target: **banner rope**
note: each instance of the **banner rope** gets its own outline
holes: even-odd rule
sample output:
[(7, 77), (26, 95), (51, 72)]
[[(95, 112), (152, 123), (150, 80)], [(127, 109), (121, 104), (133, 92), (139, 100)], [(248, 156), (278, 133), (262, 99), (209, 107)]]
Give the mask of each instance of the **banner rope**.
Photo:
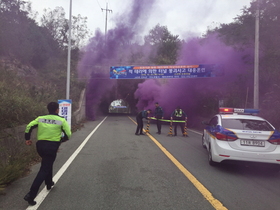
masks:
[(167, 122), (176, 122), (185, 123), (185, 121), (177, 120), (168, 120), (162, 119), (158, 119), (154, 117), (150, 117), (150, 119), (162, 121)]

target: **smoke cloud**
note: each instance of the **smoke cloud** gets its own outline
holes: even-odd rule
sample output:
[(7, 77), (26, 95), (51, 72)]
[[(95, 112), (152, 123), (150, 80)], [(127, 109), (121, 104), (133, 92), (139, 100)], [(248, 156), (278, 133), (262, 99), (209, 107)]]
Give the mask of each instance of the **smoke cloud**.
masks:
[[(202, 40), (195, 38), (189, 39), (185, 41), (181, 50), (177, 65), (214, 64), (218, 64), (224, 66), (225, 76), (214, 78), (168, 79), (170, 80), (147, 80), (138, 85), (138, 89), (135, 93), (135, 97), (138, 101), (137, 107), (138, 111), (145, 109), (154, 109), (155, 102), (158, 102), (165, 112), (165, 118), (169, 118), (174, 109), (179, 105), (190, 117), (193, 113), (193, 111), (198, 106), (199, 96), (212, 91), (218, 92), (222, 95), (226, 95), (226, 90), (227, 84), (233, 82), (239, 75), (244, 73), (249, 67), (245, 65), (241, 57), (249, 52), (239, 52), (221, 42), (217, 36), (213, 35)], [(109, 30), (106, 36), (98, 30), (95, 32), (95, 36), (91, 39), (89, 44), (84, 50), (84, 54), (79, 64), (79, 78), (88, 80), (86, 98), (86, 112), (88, 119), (95, 120), (98, 107), (103, 99), (107, 96), (116, 84), (116, 80), (109, 80), (109, 70), (110, 66), (125, 65), (134, 65), (131, 60), (131, 55), (135, 52), (139, 52), (139, 37), (151, 12), (156, 1), (154, 0), (134, 0), (131, 9), (119, 16), (114, 20), (116, 25), (115, 29)], [(149, 59), (147, 56), (152, 49), (145, 48), (148, 46), (140, 46), (144, 56), (138, 62), (144, 65), (148, 63)]]
[(206, 95), (215, 92), (220, 94), (216, 97), (226, 96), (228, 89), (227, 90), (228, 85), (234, 82), (239, 76), (244, 74), (250, 67), (245, 65), (244, 64), (243, 56), (253, 52), (240, 52), (236, 50), (220, 41), (218, 37), (214, 35), (212, 35), (203, 40), (195, 38), (186, 41), (180, 53), (180, 57), (176, 64), (177, 65), (213, 64), (217, 64), (223, 66), (225, 76), (213, 78), (197, 78), (175, 79), (164, 80), (162, 83), (151, 80), (147, 80), (143, 83), (139, 85), (139, 89), (135, 92), (135, 96), (139, 101), (136, 107), (140, 110), (149, 108), (153, 110), (155, 102), (158, 102), (165, 111), (165, 118), (169, 118), (171, 114), (177, 106), (180, 106), (186, 113), (189, 117), (194, 117), (195, 111), (199, 106), (198, 101), (200, 100), (199, 96)]
[(89, 44), (85, 47), (83, 56), (78, 66), (79, 78), (88, 82), (86, 89), (87, 89), (86, 96), (86, 114), (88, 119), (95, 120), (98, 108), (103, 98), (110, 95), (109, 93), (117, 82), (109, 79), (109, 67), (115, 65), (127, 65), (130, 52), (126, 47), (136, 40), (138, 32), (142, 30), (145, 25), (146, 18), (148, 18), (155, 0), (135, 0), (132, 4), (131, 10), (130, 10), (116, 18), (116, 28), (108, 31), (106, 35), (97, 30), (94, 37), (91, 39)]

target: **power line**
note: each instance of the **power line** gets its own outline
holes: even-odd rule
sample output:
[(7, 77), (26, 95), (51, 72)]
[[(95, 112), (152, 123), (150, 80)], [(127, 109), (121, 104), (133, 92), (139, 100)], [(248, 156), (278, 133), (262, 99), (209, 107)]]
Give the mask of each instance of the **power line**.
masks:
[(100, 8), (101, 8), (101, 6), (98, 0), (96, 0)]

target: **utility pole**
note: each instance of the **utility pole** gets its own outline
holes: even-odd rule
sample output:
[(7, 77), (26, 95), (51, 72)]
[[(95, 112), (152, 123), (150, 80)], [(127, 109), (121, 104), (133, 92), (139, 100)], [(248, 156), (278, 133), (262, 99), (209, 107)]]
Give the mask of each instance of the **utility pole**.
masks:
[(103, 12), (104, 9), (106, 11), (106, 15), (105, 26), (105, 36), (106, 38), (107, 30), (107, 16), (108, 12), (114, 12), (112, 10), (108, 9), (108, 3), (106, 3), (106, 9), (101, 8), (102, 12)]
[(71, 56), (71, 37), (72, 21), (72, 0), (70, 0), (69, 17), (69, 29), (68, 46), (68, 50), (67, 67), (67, 75), (66, 92), (66, 99), (69, 99), (70, 91), (70, 72)]
[(256, 0), (257, 6), (255, 24), (255, 50), (254, 67), (254, 108), (257, 109), (259, 108), (259, 18), (260, 14), (259, 5), (259, 0)]

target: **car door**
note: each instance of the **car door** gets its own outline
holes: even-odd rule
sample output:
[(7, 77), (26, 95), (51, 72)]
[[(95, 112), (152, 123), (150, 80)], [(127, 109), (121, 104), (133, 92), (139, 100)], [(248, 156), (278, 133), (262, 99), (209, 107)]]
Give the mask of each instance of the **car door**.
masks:
[(209, 148), (209, 144), (210, 146), (211, 139), (215, 139), (216, 126), (218, 125), (218, 116), (214, 116), (209, 122), (209, 124), (206, 128), (205, 136), (206, 146), (208, 150)]

